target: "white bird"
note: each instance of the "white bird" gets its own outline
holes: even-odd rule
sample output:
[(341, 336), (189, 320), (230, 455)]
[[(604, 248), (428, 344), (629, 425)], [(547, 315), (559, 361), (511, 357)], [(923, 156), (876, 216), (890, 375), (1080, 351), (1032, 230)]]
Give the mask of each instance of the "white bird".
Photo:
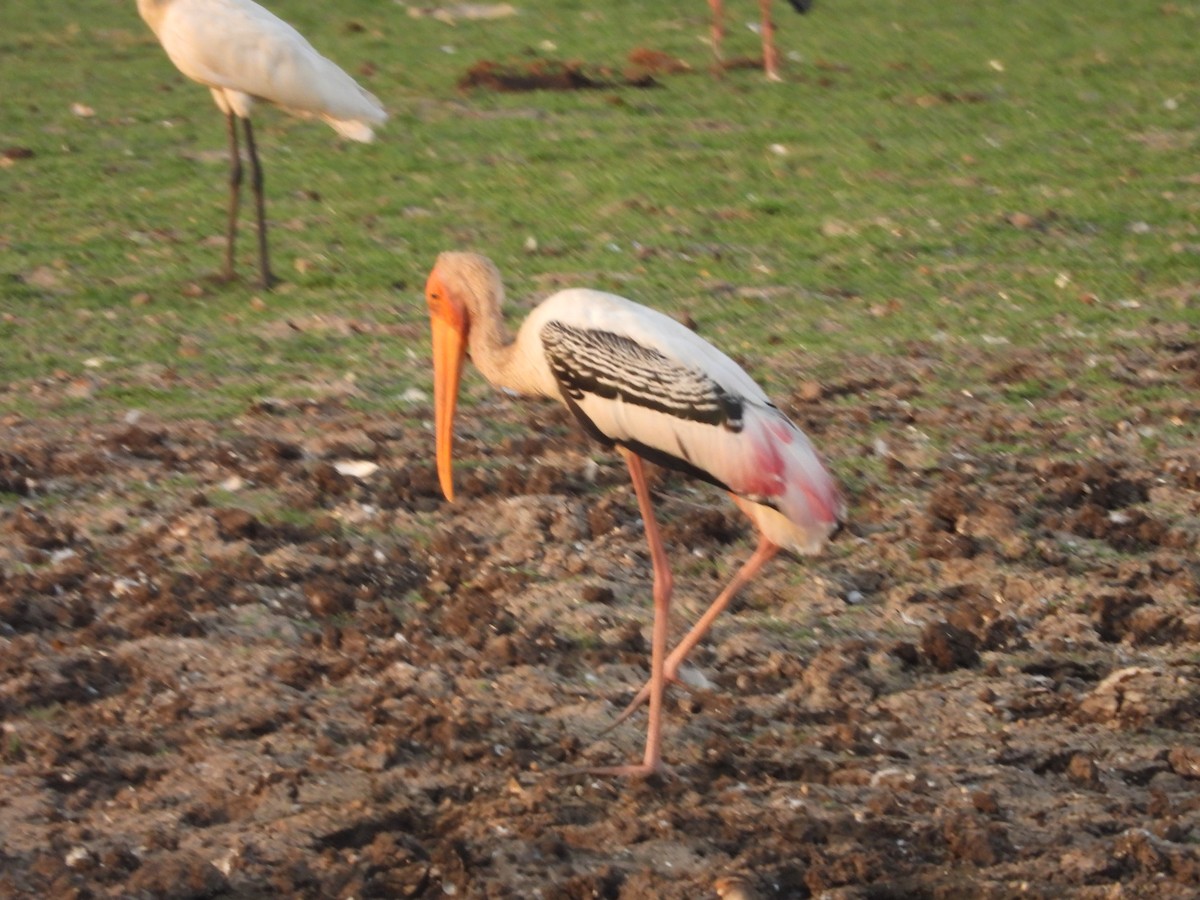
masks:
[[(670, 317), (615, 295), (588, 289), (568, 289), (550, 296), (530, 313), (513, 339), (505, 327), (501, 311), (504, 293), (500, 274), (490, 260), (477, 254), (451, 252), (440, 254), (425, 286), (432, 332), (438, 477), (445, 496), (453, 501), (452, 454), (453, 422), (463, 361), (468, 352), (481, 373), (494, 385), (525, 395), (555, 398), (567, 406), (590, 435), (619, 450), (628, 466), (645, 526), (653, 568), (655, 609), (650, 679), (617, 721), (649, 699), (649, 719), (642, 763), (596, 770), (608, 774), (645, 775), (662, 769), (661, 740), (663, 691), (667, 681), (675, 680), (681, 662), (736, 593), (782, 548), (805, 554), (818, 552), (837, 528), (845, 511), (838, 490), (806, 436), (775, 406), (747, 373), (725, 354)], [(652, 508), (642, 458), (697, 476), (725, 488), (760, 532), (757, 549), (678, 646), (666, 656), (672, 578)]]
[(372, 126), (385, 122), (388, 116), (380, 102), (334, 63), (319, 54), (298, 31), (252, 0), (138, 0), (138, 11), (159, 40), (173, 64), (187, 77), (208, 87), (227, 122), (230, 153), (230, 195), (223, 279), (232, 279), (240, 190), (243, 176), (235, 118), (243, 122), (256, 206), (261, 284), (269, 288), (274, 281), (269, 265), (262, 172), (256, 149), (250, 115), (255, 101), (270, 102), (299, 117), (322, 119), (345, 138), (366, 143), (374, 138)]
[[(774, 25), (770, 13), (771, 0), (759, 0), (760, 12), (760, 34), (763, 46), (764, 68), (767, 80), (778, 82), (782, 80), (778, 70), (778, 54), (774, 41)], [(712, 13), (711, 28), (711, 40), (718, 67), (722, 65), (722, 55), (721, 46), (724, 35), (724, 20), (723, 0), (708, 0)], [(813, 0), (788, 0), (798, 13), (807, 13), (811, 8)]]

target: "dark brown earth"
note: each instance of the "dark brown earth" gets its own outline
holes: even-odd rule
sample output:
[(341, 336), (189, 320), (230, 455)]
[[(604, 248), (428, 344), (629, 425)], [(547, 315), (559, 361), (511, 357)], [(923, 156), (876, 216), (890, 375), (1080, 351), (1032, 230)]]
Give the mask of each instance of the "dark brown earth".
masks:
[(474, 63), (458, 81), (458, 89), (466, 91), (481, 89), (499, 92), (563, 91), (607, 89), (618, 87), (651, 88), (658, 86), (651, 74), (652, 70), (644, 65), (633, 65), (629, 73), (617, 75), (603, 67), (590, 66), (578, 61), (563, 61), (538, 58), (513, 62), (502, 62), (483, 60)]
[[(611, 898), (1195, 897), (1200, 889), (1200, 449), (1200, 343), (1169, 330), (1140, 334), (1100, 358), (915, 344), (901, 359), (847, 361), (844, 378), (818, 385), (799, 374), (782, 402), (825, 452), (851, 499), (851, 525), (820, 559), (775, 561), (693, 656), (693, 691), (671, 690), (665, 750), (674, 775), (637, 783), (569, 773), (570, 766), (628, 762), (640, 757), (645, 713), (605, 735), (601, 732), (646, 676), (649, 569), (635, 506), (619, 460), (582, 441), (559, 409), (492, 396), (461, 411), (457, 504), (443, 503), (433, 474), (427, 403), (372, 417), (335, 401), (257, 403), (231, 422), (0, 418), (0, 897), (382, 897)], [(678, 574), (676, 636), (753, 547), (743, 520), (717, 492), (662, 472), (655, 490)], [(979, 382), (947, 403), (933, 386), (970, 368)], [(66, 378), (11, 388), (41, 391), (49, 407), (72, 386)]]

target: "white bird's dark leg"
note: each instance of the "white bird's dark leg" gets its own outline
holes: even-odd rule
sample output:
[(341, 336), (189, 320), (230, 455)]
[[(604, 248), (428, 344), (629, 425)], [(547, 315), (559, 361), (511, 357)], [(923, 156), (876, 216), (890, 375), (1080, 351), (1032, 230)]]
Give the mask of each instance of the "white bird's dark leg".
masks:
[(230, 171), (229, 178), (229, 200), (224, 268), (222, 278), (227, 281), (234, 279), (234, 270), (235, 248), (241, 189), (243, 174), (236, 122), (233, 112), (226, 112), (226, 121), (229, 140)]
[[(708, 631), (714, 621), (724, 610), (741, 589), (754, 578), (763, 565), (778, 553), (779, 547), (765, 536), (760, 534), (757, 548), (689, 632), (671, 652), (664, 664), (663, 678), (665, 683), (677, 680), (678, 670), (684, 659)], [(649, 681), (605, 731), (610, 730), (623, 722), (644, 703), (651, 694), (651, 686)]]
[(770, 12), (771, 0), (760, 0), (761, 24), (761, 33), (762, 37), (765, 73), (768, 80), (777, 82), (782, 80), (778, 72), (778, 56), (774, 40), (774, 27)]
[(710, 27), (711, 43), (714, 56), (714, 72), (718, 74), (722, 73), (722, 52), (721, 47), (724, 33), (723, 16), (723, 0), (709, 0), (711, 12), (711, 23)]
[(270, 289), (276, 281), (270, 270), (268, 250), (264, 192), (264, 179), (254, 140), (251, 120), (247, 118), (243, 120), (251, 171), (251, 184), (255, 199), (261, 284), (263, 288)]
[(589, 769), (594, 774), (646, 776), (663, 770), (661, 753), (663, 698), (665, 680), (663, 676), (669, 627), (669, 614), (673, 580), (652, 506), (641, 459), (628, 449), (619, 448), (629, 469), (643, 519), (653, 567), (654, 618), (652, 635), (651, 680), (647, 687), (649, 702), (649, 716), (646, 745), (643, 761), (640, 765), (632, 765)]

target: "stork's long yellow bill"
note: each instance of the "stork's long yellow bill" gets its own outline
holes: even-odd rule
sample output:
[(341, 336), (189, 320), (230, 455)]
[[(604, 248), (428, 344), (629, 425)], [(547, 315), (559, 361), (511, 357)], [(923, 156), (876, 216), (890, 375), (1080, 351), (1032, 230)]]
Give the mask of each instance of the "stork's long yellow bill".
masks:
[(453, 501), (454, 497), (452, 462), (454, 418), (461, 375), (466, 350), (465, 335), (461, 316), (457, 314), (435, 274), (427, 282), (426, 294), (431, 319), (435, 416), (436, 454), (439, 483), (447, 500)]

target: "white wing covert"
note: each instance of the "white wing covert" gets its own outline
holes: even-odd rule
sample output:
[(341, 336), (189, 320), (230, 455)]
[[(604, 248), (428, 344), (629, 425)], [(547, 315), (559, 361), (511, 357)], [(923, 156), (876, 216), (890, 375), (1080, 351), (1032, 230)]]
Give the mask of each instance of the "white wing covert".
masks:
[[(265, 100), (300, 116), (316, 116), (334, 122), (360, 120), (377, 123), (387, 120), (381, 103), (335, 64), (321, 55), (297, 30), (251, 0), (207, 0), (203, 3), (176, 0), (166, 11), (158, 35), (171, 60), (187, 76), (208, 86)], [(357, 135), (338, 129), (351, 138)], [(240, 116), (249, 110), (237, 110)]]

